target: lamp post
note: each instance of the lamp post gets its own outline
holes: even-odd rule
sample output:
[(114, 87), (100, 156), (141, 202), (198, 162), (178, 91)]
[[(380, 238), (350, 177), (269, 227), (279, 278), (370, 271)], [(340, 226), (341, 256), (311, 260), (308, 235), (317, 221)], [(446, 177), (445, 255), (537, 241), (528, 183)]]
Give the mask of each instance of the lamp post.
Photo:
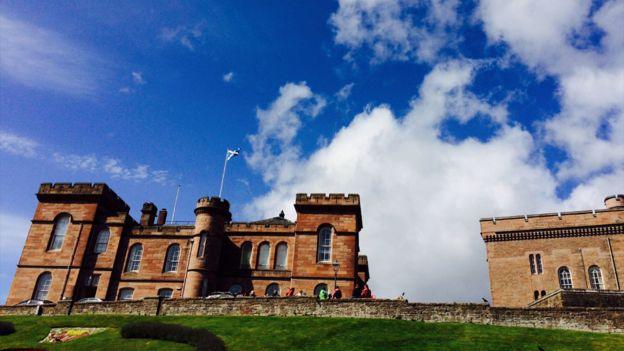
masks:
[(334, 260), (332, 264), (332, 268), (333, 268), (335, 274), (334, 279), (334, 290), (336, 289), (337, 285), (337, 274), (340, 267), (340, 265), (338, 261), (336, 260)]

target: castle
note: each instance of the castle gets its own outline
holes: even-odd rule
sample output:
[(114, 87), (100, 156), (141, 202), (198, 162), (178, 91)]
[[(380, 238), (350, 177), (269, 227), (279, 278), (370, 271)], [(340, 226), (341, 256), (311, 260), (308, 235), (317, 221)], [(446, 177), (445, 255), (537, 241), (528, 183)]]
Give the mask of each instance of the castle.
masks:
[[(492, 306), (517, 307), (592, 306), (622, 306), (621, 299), (624, 281), (624, 194), (608, 196), (605, 200), (606, 209), (490, 218), (480, 219), (481, 236), (486, 245), (492, 300)], [(574, 301), (561, 301), (574, 294)]]
[(139, 223), (131, 217), (129, 206), (105, 184), (74, 183), (41, 184), (37, 195), (38, 203), (6, 303), (12, 305), (28, 299), (59, 301), (95, 297), (105, 300), (133, 300), (155, 296), (170, 298), (202, 297), (216, 291), (229, 291), (235, 294), (282, 295), (290, 286), (311, 296), (323, 289), (332, 289), (336, 283), (346, 296), (369, 280), (367, 257), (359, 254), (359, 232), (363, 228), (359, 196), (338, 194), (297, 194), (295, 199), (296, 223), (284, 218), (283, 211), (278, 217), (252, 222), (232, 222), (228, 201), (217, 197), (203, 197), (196, 201), (194, 224), (167, 223), (167, 213), (164, 208), (159, 212), (153, 203), (144, 203)]

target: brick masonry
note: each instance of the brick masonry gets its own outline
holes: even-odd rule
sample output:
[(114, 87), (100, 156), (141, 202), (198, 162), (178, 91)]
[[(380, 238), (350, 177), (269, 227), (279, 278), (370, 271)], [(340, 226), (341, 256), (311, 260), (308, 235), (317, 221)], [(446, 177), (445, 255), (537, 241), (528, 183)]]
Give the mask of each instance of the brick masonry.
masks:
[[(149, 202), (143, 205), (141, 218), (138, 222), (129, 215), (129, 206), (105, 184), (71, 183), (45, 184), (40, 186), (37, 196), (39, 200), (6, 303), (12, 305), (33, 298), (38, 278), (44, 273), (50, 273), (52, 279), (46, 300), (55, 301), (96, 297), (106, 301), (116, 301), (122, 288), (133, 289), (133, 299), (155, 296), (160, 289), (172, 289), (174, 298), (204, 296), (212, 291), (227, 291), (235, 285), (240, 285), (244, 293), (254, 292), (262, 297), (270, 284), (278, 284), (282, 296), (290, 286), (311, 296), (317, 284), (325, 284), (332, 289), (335, 275), (331, 262), (338, 262), (337, 281), (345, 296), (351, 296), (356, 283), (362, 285), (368, 278), (368, 265), (358, 265), (359, 249), (359, 234), (362, 224), (359, 196), (338, 194), (298, 194), (294, 204), (297, 214), (296, 222), (291, 222), (282, 216), (254, 222), (232, 222), (228, 201), (215, 197), (202, 197), (196, 203), (194, 224), (165, 224), (166, 213), (157, 214), (157, 206)], [(330, 262), (317, 262), (318, 231), (323, 225), (332, 228), (331, 253)], [(56, 219), (63, 214), (69, 214), (71, 221), (60, 249), (49, 249)], [(173, 244), (180, 247), (179, 262), (175, 271), (164, 272), (167, 251)], [(141, 245), (142, 251), (139, 270), (127, 271), (129, 253), (134, 245)], [(110, 232), (106, 251), (99, 253), (94, 252), (97, 235), (104, 228)], [(258, 250), (262, 243), (269, 243), (268, 267), (258, 267)], [(286, 267), (276, 267), (276, 249), (279, 244), (287, 244)], [(241, 267), (241, 246), (250, 242), (252, 249), (250, 267)], [(94, 274), (100, 277), (96, 287), (88, 286), (87, 282)]]
[[(319, 301), (310, 297), (278, 298), (252, 298), (244, 297), (233, 299), (170, 299), (148, 298), (136, 301), (91, 303), (76, 303), (65, 301), (42, 307), (40, 313), (44, 315), (74, 315), (97, 314), (107, 315), (118, 314), (122, 315), (211, 316), (229, 315), (234, 316), (284, 316), (335, 317), (397, 319), (426, 322), (439, 322), (470, 323), (490, 325), (571, 330), (610, 333), (624, 333), (624, 309), (612, 308), (544, 308), (540, 309), (498, 308), (480, 304), (427, 304), (393, 300), (351, 299)], [(38, 308), (29, 306), (0, 306), (0, 316), (13, 315), (35, 315)]]

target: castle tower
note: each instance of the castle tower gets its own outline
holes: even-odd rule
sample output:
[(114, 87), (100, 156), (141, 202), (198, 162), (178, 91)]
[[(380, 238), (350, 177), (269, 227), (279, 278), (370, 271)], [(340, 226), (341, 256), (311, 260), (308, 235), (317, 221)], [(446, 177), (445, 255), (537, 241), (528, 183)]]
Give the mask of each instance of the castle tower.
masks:
[(225, 234), (225, 224), (231, 221), (231, 214), (229, 210), (229, 201), (216, 197), (203, 197), (197, 200), (195, 211), (196, 218), (191, 256), (183, 295), (185, 297), (196, 297), (205, 295), (210, 292), (215, 290), (217, 283), (217, 275), (219, 266), (221, 251)]

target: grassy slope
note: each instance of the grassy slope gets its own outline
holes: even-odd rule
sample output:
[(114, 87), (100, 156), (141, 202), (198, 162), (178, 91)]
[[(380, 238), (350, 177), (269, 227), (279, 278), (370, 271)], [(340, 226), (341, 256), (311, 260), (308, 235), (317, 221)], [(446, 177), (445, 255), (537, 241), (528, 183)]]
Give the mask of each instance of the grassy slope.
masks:
[(42, 347), (36, 342), (45, 337), (51, 327), (70, 326), (95, 327), (105, 326), (114, 328), (102, 333), (61, 345), (47, 346), (52, 349), (75, 350), (97, 350), (101, 349), (116, 350), (193, 350), (187, 345), (151, 340), (128, 340), (120, 338), (118, 328), (127, 322), (137, 320), (155, 320), (206, 328), (223, 338), (230, 350), (291, 350), (295, 349), (316, 350), (433, 350), (537, 350), (538, 345), (548, 351), (557, 350), (624, 350), (624, 336), (565, 331), (446, 323), (432, 324), (395, 320), (290, 317), (159, 317), (97, 316), (45, 317), (4, 317), (0, 319), (14, 322), (17, 332), (8, 336), (0, 336), (0, 349), (8, 347)]

